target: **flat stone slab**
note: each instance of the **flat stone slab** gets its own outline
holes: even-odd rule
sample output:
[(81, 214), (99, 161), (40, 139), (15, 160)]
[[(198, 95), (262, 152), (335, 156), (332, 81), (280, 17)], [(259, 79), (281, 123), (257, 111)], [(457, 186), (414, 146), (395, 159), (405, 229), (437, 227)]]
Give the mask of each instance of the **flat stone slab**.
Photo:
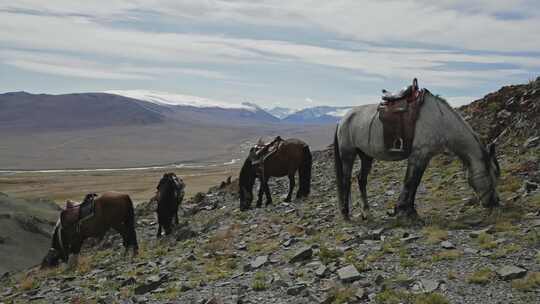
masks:
[(320, 265), (320, 267), (318, 267), (315, 271), (315, 275), (319, 277), (324, 277), (328, 270), (328, 268), (324, 265)]
[(452, 243), (448, 241), (444, 241), (440, 243), (441, 247), (445, 249), (455, 249), (455, 245)]
[(294, 263), (306, 260), (311, 259), (313, 254), (313, 250), (312, 250), (311, 246), (305, 246), (301, 248), (300, 248), (289, 261), (290, 263)]
[(337, 270), (337, 273), (340, 280), (347, 283), (348, 282), (353, 282), (357, 280), (361, 279), (361, 275), (358, 271), (354, 265), (348, 265)]
[(426, 279), (421, 279), (420, 281), (423, 288), (424, 292), (429, 293), (434, 292), (439, 286), (439, 282), (437, 281)]
[(485, 233), (489, 234), (493, 233), (493, 227), (491, 226), (484, 229), (473, 231), (469, 233), (469, 237), (474, 238), (478, 238), (478, 237), (480, 234)]
[(267, 263), (268, 263), (268, 255), (262, 255), (264, 256), (259, 256), (254, 259), (250, 264), (251, 269), (257, 269), (263, 266)]
[(511, 265), (507, 265), (497, 269), (496, 273), (504, 280), (512, 280), (524, 277), (526, 275), (527, 271), (527, 270), (520, 267), (515, 266)]
[(411, 243), (415, 241), (421, 237), (420, 235), (409, 235), (409, 236), (401, 238), (400, 241), (400, 242), (405, 243)]

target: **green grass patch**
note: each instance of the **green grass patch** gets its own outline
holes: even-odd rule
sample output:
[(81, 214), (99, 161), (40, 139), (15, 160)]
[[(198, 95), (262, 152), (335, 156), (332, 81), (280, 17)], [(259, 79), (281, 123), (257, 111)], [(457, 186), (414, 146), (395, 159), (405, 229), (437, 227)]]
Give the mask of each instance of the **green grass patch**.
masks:
[(448, 231), (443, 229), (438, 226), (429, 226), (423, 228), (423, 233), (426, 237), (427, 242), (433, 244), (435, 244), (448, 239)]
[(254, 291), (262, 291), (267, 289), (268, 287), (266, 282), (267, 282), (266, 274), (264, 272), (258, 271), (254, 276), (251, 286)]
[(330, 299), (329, 303), (336, 304), (340, 304), (349, 303), (355, 299), (355, 291), (353, 288), (347, 287), (338, 287), (336, 286), (329, 290), (328, 293), (327, 298)]
[(527, 276), (521, 279), (517, 279), (513, 281), (512, 282), (511, 286), (515, 289), (522, 291), (531, 291), (540, 288), (540, 272), (532, 272), (528, 274), (527, 275)]
[(446, 250), (438, 252), (434, 254), (433, 253), (432, 260), (433, 262), (437, 262), (445, 260), (454, 260), (459, 258), (463, 255), (462, 251), (457, 250), (453, 249), (455, 250)]
[(336, 249), (331, 249), (326, 246), (322, 245), (320, 248), (319, 253), (319, 257), (321, 261), (323, 264), (327, 264), (335, 261), (340, 257), (344, 254), (343, 253)]
[(473, 273), (468, 277), (467, 281), (472, 284), (476, 284), (483, 285), (490, 283), (493, 278), (495, 277), (495, 274), (491, 269), (487, 268), (483, 268)]
[(375, 298), (375, 302), (379, 304), (448, 304), (451, 302), (442, 295), (437, 293), (421, 294), (412, 294), (405, 291), (392, 289), (387, 289), (377, 294)]
[(483, 232), (484, 233), (479, 234), (477, 240), (479, 247), (483, 249), (492, 249), (496, 247), (497, 247), (497, 243), (494, 241), (494, 237), (491, 235), (487, 233)]
[(405, 247), (401, 247), (399, 253), (399, 259), (401, 267), (406, 268), (415, 266), (417, 263), (414, 259), (410, 257), (410, 255), (408, 251)]
[(499, 247), (491, 257), (496, 259), (498, 258), (505, 257), (510, 254), (515, 253), (521, 250), (523, 248), (519, 245), (514, 243), (510, 243)]

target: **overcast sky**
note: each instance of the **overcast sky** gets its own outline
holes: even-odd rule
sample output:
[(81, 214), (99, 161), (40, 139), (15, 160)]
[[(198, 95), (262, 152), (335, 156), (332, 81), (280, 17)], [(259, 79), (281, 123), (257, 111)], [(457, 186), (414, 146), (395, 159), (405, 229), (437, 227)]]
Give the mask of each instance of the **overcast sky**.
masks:
[(369, 1), (354, 0), (310, 1), (201, 0), (91, 1), (57, 0), (0, 0), (0, 92), (25, 90), (34, 93), (60, 93), (142, 89), (199, 96), (237, 103), (247, 101), (269, 106), (351, 105), (377, 102), (381, 88), (398, 89), (417, 77), (421, 86), (445, 97), (454, 105), (470, 102), (506, 84), (524, 83), (540, 75), (540, 1), (461, 0)]

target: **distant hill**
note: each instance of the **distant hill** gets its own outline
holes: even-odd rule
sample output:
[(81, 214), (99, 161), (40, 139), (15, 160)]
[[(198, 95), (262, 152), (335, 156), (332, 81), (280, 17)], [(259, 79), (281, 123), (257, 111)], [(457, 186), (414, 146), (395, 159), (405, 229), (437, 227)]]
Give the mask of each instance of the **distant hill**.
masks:
[(0, 128), (36, 131), (55, 130), (67, 130), (93, 128), (98, 128), (107, 126), (144, 125), (159, 123), (165, 118), (160, 109), (149, 103), (111, 94), (99, 93), (66, 94), (60, 95), (38, 94), (32, 94), (24, 92), (13, 92), (11, 93), (0, 94)]

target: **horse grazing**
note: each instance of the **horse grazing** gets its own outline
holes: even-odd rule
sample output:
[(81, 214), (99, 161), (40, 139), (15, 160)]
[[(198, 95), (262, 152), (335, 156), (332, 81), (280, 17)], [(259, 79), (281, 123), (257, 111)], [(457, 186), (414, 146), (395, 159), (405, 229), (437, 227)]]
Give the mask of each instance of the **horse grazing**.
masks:
[(310, 192), (311, 174), (312, 156), (308, 145), (304, 142), (298, 139), (291, 139), (283, 140), (278, 137), (275, 141), (279, 139), (279, 145), (274, 151), (262, 157), (259, 152), (266, 152), (263, 150), (269, 146), (263, 147), (262, 151), (252, 148), (240, 171), (239, 182), (240, 209), (244, 211), (250, 208), (253, 199), (253, 195), (252, 191), (256, 178), (260, 179), (260, 185), (256, 207), (261, 207), (262, 204), (263, 192), (266, 196), (266, 205), (272, 204), (272, 200), (268, 184), (269, 177), (279, 177), (288, 176), (289, 180), (289, 191), (285, 200), (290, 203), (295, 185), (295, 175), (298, 170), (299, 174), (299, 188), (297, 192), (297, 198), (307, 197)]
[(178, 208), (184, 196), (184, 190), (185, 186), (184, 182), (175, 175), (175, 173), (165, 173), (158, 183), (157, 190), (157, 204), (158, 226), (157, 238), (161, 237), (162, 233), (162, 227), (165, 231), (165, 235), (169, 235), (172, 231), (172, 219), (175, 218), (175, 223), (177, 226), (179, 222), (178, 217)]
[(51, 247), (42, 262), (42, 267), (58, 266), (60, 260), (67, 262), (71, 253), (76, 258), (80, 252), (84, 240), (91, 237), (102, 239), (107, 231), (111, 228), (119, 232), (123, 239), (123, 244), (126, 249), (126, 253), (131, 246), (135, 256), (138, 251), (138, 246), (135, 228), (134, 208), (132, 201), (128, 195), (114, 192), (106, 192), (99, 196), (95, 194), (88, 194), (80, 205), (74, 205), (68, 200), (66, 207), (62, 211), (53, 232), (52, 243)]
[[(495, 145), (491, 144), (486, 148), (480, 142), (473, 130), (463, 119), (444, 99), (431, 94), (428, 90), (423, 89), (423, 103), (419, 109), (411, 145), (400, 153), (388, 148), (383, 137), (383, 123), (377, 118), (379, 105), (373, 104), (356, 107), (344, 116), (336, 128), (334, 139), (334, 154), (336, 179), (340, 211), (345, 219), (350, 219), (351, 174), (356, 157), (361, 159), (361, 168), (357, 178), (362, 204), (362, 215), (365, 220), (368, 216), (369, 210), (366, 191), (367, 179), (374, 159), (389, 161), (395, 161), (407, 159), (407, 168), (402, 190), (394, 210), (397, 217), (418, 217), (414, 204), (416, 191), (425, 170), (431, 158), (447, 149), (456, 154), (464, 164), (468, 174), (468, 181), (485, 207), (490, 208), (498, 206), (499, 200), (496, 188), (500, 172), (495, 152)], [(403, 96), (387, 96), (385, 100), (403, 100)], [(399, 147), (404, 147), (402, 138)]]

